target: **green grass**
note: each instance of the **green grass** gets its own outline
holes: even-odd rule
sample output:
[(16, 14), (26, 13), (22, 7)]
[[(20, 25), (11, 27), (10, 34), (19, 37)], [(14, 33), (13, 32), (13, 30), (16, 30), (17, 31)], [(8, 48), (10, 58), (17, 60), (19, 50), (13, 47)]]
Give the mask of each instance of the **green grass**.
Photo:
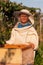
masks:
[(35, 65), (43, 65), (43, 42), (41, 42), (39, 46), (38, 51), (36, 51), (35, 63)]

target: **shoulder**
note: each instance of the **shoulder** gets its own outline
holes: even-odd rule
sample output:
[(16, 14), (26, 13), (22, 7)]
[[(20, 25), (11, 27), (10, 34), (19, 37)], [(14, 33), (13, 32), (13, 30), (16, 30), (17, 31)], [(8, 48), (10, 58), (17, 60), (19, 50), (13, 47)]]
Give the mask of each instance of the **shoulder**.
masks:
[(16, 28), (17, 28), (20, 22), (17, 22), (15, 26), (13, 27)]
[(15, 33), (14, 32), (14, 28), (12, 28), (11, 34)]
[(35, 34), (38, 35), (38, 34), (35, 28), (33, 26), (29, 28), (29, 32), (30, 31)]

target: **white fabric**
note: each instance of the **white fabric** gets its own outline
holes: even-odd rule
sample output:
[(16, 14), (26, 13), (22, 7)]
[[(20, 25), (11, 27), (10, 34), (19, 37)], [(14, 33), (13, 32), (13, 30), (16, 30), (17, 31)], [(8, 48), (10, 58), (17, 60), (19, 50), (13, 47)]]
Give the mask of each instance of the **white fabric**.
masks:
[(27, 9), (23, 9), (19, 12), (21, 13), (25, 13), (29, 15), (32, 15)]
[(7, 41), (5, 42), (8, 44), (17, 44), (15, 45), (20, 44), (24, 44), (29, 45), (27, 44), (33, 43), (35, 46), (34, 50), (35, 49), (39, 48), (38, 47), (38, 37), (37, 33), (34, 28), (35, 27), (26, 26), (28, 27), (18, 28), (13, 28), (12, 30), (10, 39)]

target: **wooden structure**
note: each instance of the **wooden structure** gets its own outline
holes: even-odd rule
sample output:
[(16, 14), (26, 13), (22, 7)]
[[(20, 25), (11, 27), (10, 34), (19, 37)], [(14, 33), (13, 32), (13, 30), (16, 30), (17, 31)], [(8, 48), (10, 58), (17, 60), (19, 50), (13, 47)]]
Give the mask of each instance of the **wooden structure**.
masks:
[(43, 43), (43, 12), (40, 16), (40, 41), (42, 41)]
[(13, 45), (5, 44), (6, 45), (2, 48), (0, 48), (0, 65), (2, 64), (3, 65), (3, 64), (6, 65), (22, 65), (22, 61), (23, 63), (22, 58), (22, 51), (25, 50), (26, 47), (26, 49), (31, 48), (32, 50), (31, 45), (17, 45), (11, 44)]
[(0, 48), (0, 65), (18, 65), (22, 64), (22, 51), (19, 47), (19, 49), (12, 48), (14, 49), (9, 49), (5, 48), (7, 49), (3, 48)]

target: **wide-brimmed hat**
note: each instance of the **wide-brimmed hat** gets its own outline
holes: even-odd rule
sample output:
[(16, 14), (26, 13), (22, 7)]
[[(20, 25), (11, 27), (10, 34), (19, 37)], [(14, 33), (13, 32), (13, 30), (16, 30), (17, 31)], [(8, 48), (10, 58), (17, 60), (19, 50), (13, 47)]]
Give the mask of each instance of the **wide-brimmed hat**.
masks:
[(33, 15), (26, 9), (22, 9), (19, 13), (19, 15), (23, 13), (24, 14), (29, 15)]
[(30, 20), (32, 24), (34, 24), (34, 20), (32, 14), (26, 9), (22, 9), (19, 13), (19, 15), (24, 14), (28, 15), (29, 16), (29, 20)]

